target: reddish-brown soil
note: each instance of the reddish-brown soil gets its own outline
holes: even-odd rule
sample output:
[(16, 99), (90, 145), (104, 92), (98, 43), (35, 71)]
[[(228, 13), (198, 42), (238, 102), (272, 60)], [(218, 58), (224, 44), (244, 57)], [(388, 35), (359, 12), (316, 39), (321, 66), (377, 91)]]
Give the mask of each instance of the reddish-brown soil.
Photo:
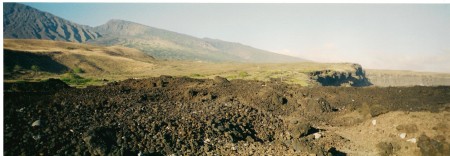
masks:
[[(407, 153), (412, 150), (419, 154), (449, 155), (449, 135), (450, 87), (390, 87), (386, 88), (370, 87), (316, 87), (310, 88), (286, 84), (274, 81), (270, 82), (235, 80), (231, 81), (218, 77), (214, 79), (195, 79), (180, 77), (161, 76), (157, 78), (153, 78), (109, 83), (105, 86), (89, 87), (81, 89), (71, 88), (58, 80), (39, 83), (5, 84), (4, 101), (4, 145), (5, 155), (138, 155), (216, 155), (306, 155), (310, 154), (323, 155), (359, 155)], [(409, 122), (409, 116), (396, 113), (426, 113), (410, 123), (402, 123), (396, 128), (386, 124), (389, 119), (396, 118)], [(399, 131), (408, 132), (408, 137), (417, 134), (417, 143), (411, 145), (400, 142), (396, 135), (387, 135)], [(418, 133), (426, 130), (420, 125), (428, 120), (420, 117), (437, 114), (433, 133)], [(383, 136), (386, 132), (386, 139), (368, 138), (374, 145), (358, 140), (357, 135), (364, 133)], [(378, 127), (371, 127), (370, 122), (378, 118)], [(319, 133), (321, 138), (315, 138)]]

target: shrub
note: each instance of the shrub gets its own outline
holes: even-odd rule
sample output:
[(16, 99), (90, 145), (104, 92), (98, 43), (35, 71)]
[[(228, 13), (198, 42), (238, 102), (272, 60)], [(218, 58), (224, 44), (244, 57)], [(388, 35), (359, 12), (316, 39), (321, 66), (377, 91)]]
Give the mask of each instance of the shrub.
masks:
[(78, 67), (77, 67), (73, 69), (73, 72), (78, 74), (81, 73), (85, 73), (85, 72), (82, 68)]
[(239, 72), (239, 77), (243, 78), (246, 77), (250, 76), (247, 72), (243, 71)]
[(16, 65), (13, 67), (13, 71), (16, 72), (21, 71), (23, 69), (20, 65)]
[(33, 76), (34, 76), (40, 71), (40, 67), (36, 65), (32, 65), (30, 69), (33, 71)]
[(36, 72), (40, 71), (40, 67), (36, 65), (32, 65), (30, 69), (35, 72)]
[(65, 73), (61, 78), (61, 80), (69, 84), (74, 85), (83, 85), (91, 81), (91, 79), (87, 79), (80, 76), (75, 73), (71, 72), (67, 72), (69, 73)]

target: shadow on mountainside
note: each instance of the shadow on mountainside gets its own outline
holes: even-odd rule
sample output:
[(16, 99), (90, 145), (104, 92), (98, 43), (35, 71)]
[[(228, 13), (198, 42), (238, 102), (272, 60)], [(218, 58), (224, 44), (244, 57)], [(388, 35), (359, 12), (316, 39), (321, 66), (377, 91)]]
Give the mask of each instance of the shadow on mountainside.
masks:
[(43, 71), (53, 73), (63, 73), (70, 69), (66, 66), (56, 61), (52, 58), (51, 54), (33, 53), (18, 51), (6, 49), (4, 51), (4, 63), (5, 69), (10, 70), (14, 70), (12, 69), (16, 66), (20, 66), (20, 68), (25, 69), (31, 69), (32, 65), (38, 66), (40, 71)]

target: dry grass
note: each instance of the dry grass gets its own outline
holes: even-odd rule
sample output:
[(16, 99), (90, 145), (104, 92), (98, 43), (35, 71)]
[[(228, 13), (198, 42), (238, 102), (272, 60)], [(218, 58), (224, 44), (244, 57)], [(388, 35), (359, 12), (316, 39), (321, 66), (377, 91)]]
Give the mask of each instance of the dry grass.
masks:
[[(310, 85), (308, 73), (312, 71), (325, 70), (348, 71), (354, 70), (350, 64), (330, 64), (306, 62), (300, 63), (280, 63), (276, 64), (272, 63), (265, 64), (257, 63), (219, 63), (183, 61), (166, 61), (156, 60), (136, 49), (128, 48), (117, 46), (107, 47), (94, 45), (44, 40), (23, 40), (13, 39), (15, 40), (6, 39), (4, 42), (4, 48), (6, 49), (51, 55), (54, 60), (63, 64), (71, 69), (80, 68), (86, 72), (79, 75), (84, 77), (96, 79), (121, 80), (129, 78), (141, 78), (164, 75), (184, 76), (188, 76), (196, 78), (212, 78), (215, 76), (222, 76), (231, 79), (237, 79), (260, 80), (267, 81), (272, 78), (283, 79), (284, 82), (305, 85)], [(37, 78), (42, 79), (46, 77), (57, 77), (59, 76), (50, 74)]]
[[(135, 49), (118, 46), (112, 46), (108, 47), (95, 45), (43, 40), (5, 39), (4, 44), (5, 49), (50, 55), (56, 61), (66, 66), (71, 69), (80, 68), (86, 72), (78, 74), (83, 77), (98, 81), (94, 84), (102, 84), (103, 82), (97, 80), (122, 80), (130, 78), (139, 78), (154, 77), (162, 75), (185, 76), (196, 78), (212, 78), (216, 76), (221, 76), (230, 79), (239, 79), (268, 81), (271, 79), (277, 79), (287, 83), (298, 84), (305, 86), (313, 84), (310, 79), (309, 73), (315, 71), (328, 70), (345, 72), (355, 71), (351, 63), (316, 63), (312, 62), (290, 63), (232, 63), (228, 62), (220, 63), (216, 63), (196, 61), (170, 61), (156, 60), (140, 51)], [(430, 73), (423, 73), (404, 71), (368, 70), (367, 75), (375, 85), (398, 84), (402, 84), (409, 80), (404, 77), (409, 77), (410, 82), (419, 86), (423, 79), (432, 81), (431, 85), (450, 83), (450, 74)], [(62, 75), (51, 73), (45, 73), (37, 75), (30, 79), (45, 79), (51, 77), (58, 78)]]
[(93, 75), (112, 74), (126, 74), (138, 72), (149, 69), (154, 68), (154, 59), (135, 49), (116, 46), (109, 47), (105, 47), (93, 45), (65, 42), (61, 42), (45, 40), (14, 40), (4, 39), (4, 49), (29, 52), (34, 53), (39, 53), (43, 55), (50, 55), (54, 60), (63, 64), (71, 69), (80, 68)]

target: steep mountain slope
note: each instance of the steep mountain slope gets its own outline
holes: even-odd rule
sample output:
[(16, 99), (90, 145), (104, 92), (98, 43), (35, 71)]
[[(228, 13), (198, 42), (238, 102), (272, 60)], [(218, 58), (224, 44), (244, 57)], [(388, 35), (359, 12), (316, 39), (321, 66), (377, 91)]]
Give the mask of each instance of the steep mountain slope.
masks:
[(222, 58), (227, 58), (226, 55), (219, 53), (210, 53), (215, 50), (214, 47), (208, 45), (208, 43), (197, 38), (177, 33), (151, 27), (131, 22), (120, 20), (109, 20), (106, 24), (96, 27), (94, 29), (104, 35), (100, 38), (89, 42), (104, 45), (121, 45), (139, 49), (157, 58), (164, 59), (194, 60), (201, 60), (218, 61)]
[(103, 34), (103, 37), (90, 41), (92, 43), (107, 45), (112, 45), (116, 44), (139, 49), (157, 58), (171, 59), (190, 60), (215, 61), (251, 62), (299, 62), (304, 60), (297, 58), (273, 53), (236, 43), (227, 42), (208, 38), (202, 39), (187, 35), (147, 26), (140, 24), (122, 20), (109, 20), (106, 24), (96, 27), (95, 30)]
[(93, 31), (92, 31), (90, 27), (77, 24), (53, 15), (49, 13), (44, 12), (22, 4), (16, 3), (3, 3), (3, 16), (4, 38), (34, 39), (42, 39), (64, 41), (83, 42), (97, 38), (99, 34)]
[(110, 46), (113, 45), (119, 45), (138, 49), (158, 59), (185, 60), (220, 62), (241, 62), (264, 63), (295, 62), (301, 62), (306, 60), (289, 56), (273, 53), (237, 43), (229, 42), (207, 38), (203, 39), (183, 34), (165, 30), (123, 20), (110, 20), (106, 24), (93, 28), (73, 23), (69, 21), (53, 15), (22, 4), (14, 3), (4, 3), (4, 38), (29, 39), (42, 39), (62, 41), (83, 42)]

